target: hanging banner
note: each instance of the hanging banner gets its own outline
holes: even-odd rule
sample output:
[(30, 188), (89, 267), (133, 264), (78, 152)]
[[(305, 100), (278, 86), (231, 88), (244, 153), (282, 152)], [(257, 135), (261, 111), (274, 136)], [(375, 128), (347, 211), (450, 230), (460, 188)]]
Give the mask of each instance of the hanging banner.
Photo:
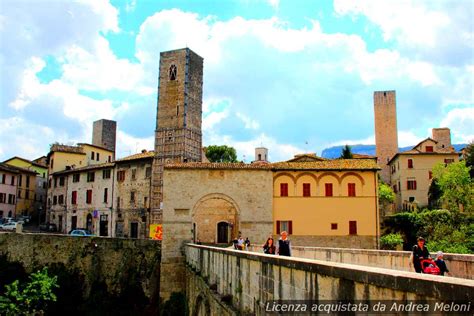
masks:
[(162, 224), (150, 224), (149, 237), (154, 240), (162, 240)]

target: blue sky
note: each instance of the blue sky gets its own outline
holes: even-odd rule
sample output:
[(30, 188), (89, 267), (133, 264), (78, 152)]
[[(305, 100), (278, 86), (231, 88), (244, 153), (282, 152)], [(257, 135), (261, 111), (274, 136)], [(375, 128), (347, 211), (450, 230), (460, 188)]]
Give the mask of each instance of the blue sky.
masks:
[(374, 144), (373, 90), (397, 90), (399, 146), (411, 145), (428, 136), (432, 127), (450, 127), (454, 143), (474, 140), (474, 2), (467, 0), (445, 1), (302, 1), (266, 0), (148, 1), (19, 1), (7, 0), (0, 3), (0, 90), (0, 160), (16, 155), (32, 159), (47, 153), (50, 144), (56, 141), (69, 144), (91, 141), (92, 121), (102, 118), (115, 119), (118, 123), (117, 157), (133, 154), (143, 148), (152, 149), (155, 125), (159, 52), (188, 46), (204, 58), (203, 145), (226, 144), (235, 146), (241, 159), (253, 160), (253, 148), (262, 145), (269, 148), (271, 161), (282, 160), (302, 152), (320, 152), (327, 147), (340, 144)]

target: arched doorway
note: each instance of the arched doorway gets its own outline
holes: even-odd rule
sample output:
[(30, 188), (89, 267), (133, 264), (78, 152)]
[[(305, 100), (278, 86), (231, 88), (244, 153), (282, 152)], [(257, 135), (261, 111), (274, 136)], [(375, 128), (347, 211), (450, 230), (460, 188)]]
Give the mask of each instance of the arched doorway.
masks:
[(93, 233), (92, 219), (92, 215), (90, 213), (87, 215), (86, 222), (86, 228), (89, 232), (93, 234), (94, 232)]
[(196, 230), (195, 238), (201, 242), (206, 243), (228, 243), (232, 238), (237, 237), (239, 226), (238, 209), (236, 203), (228, 196), (221, 194), (212, 194), (203, 197), (198, 201), (193, 209), (192, 218), (192, 222), (196, 225), (192, 227)]
[(229, 230), (230, 226), (229, 223), (225, 222), (219, 222), (217, 225), (217, 243), (229, 243), (231, 238), (229, 235), (230, 231)]

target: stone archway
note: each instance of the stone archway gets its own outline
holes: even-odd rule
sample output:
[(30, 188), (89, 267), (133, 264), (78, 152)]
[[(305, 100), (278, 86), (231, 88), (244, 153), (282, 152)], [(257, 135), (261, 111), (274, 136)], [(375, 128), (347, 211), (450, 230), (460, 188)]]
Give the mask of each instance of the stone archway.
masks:
[(228, 230), (230, 236), (226, 242), (227, 243), (233, 238), (237, 237), (239, 229), (238, 208), (234, 201), (228, 196), (221, 194), (212, 194), (202, 197), (196, 204), (193, 210), (192, 217), (192, 221), (195, 225), (196, 237), (200, 242), (207, 243), (212, 243), (225, 242), (223, 239), (223, 232), (224, 228)]
[(205, 316), (210, 315), (210, 308), (209, 301), (206, 299), (202, 297), (204, 296), (199, 295), (196, 300), (196, 302), (194, 308), (193, 316)]

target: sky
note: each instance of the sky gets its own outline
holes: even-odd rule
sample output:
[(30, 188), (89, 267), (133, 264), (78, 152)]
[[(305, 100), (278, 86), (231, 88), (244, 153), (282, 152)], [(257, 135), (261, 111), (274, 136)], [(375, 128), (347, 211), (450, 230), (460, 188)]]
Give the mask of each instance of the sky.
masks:
[(432, 127), (450, 127), (453, 144), (474, 141), (474, 0), (387, 1), (375, 0), (358, 1), (346, 0), (322, 1), (298, 0), (169, 0), (85, 0), (77, 1), (29, 0), (2, 0), (0, 7), (0, 161), (16, 156), (33, 159), (48, 153), (50, 144), (57, 142), (68, 144), (92, 141), (92, 121), (103, 118), (117, 120), (117, 158), (154, 147), (154, 134), (156, 120), (159, 52), (188, 47), (204, 58), (203, 113), (203, 146), (227, 144), (236, 148), (239, 158), (248, 162), (254, 159), (254, 147), (268, 147), (270, 161), (286, 160), (303, 151), (321, 153), (324, 148), (344, 144), (374, 144), (373, 91), (396, 90), (399, 146), (413, 145), (431, 135)]

